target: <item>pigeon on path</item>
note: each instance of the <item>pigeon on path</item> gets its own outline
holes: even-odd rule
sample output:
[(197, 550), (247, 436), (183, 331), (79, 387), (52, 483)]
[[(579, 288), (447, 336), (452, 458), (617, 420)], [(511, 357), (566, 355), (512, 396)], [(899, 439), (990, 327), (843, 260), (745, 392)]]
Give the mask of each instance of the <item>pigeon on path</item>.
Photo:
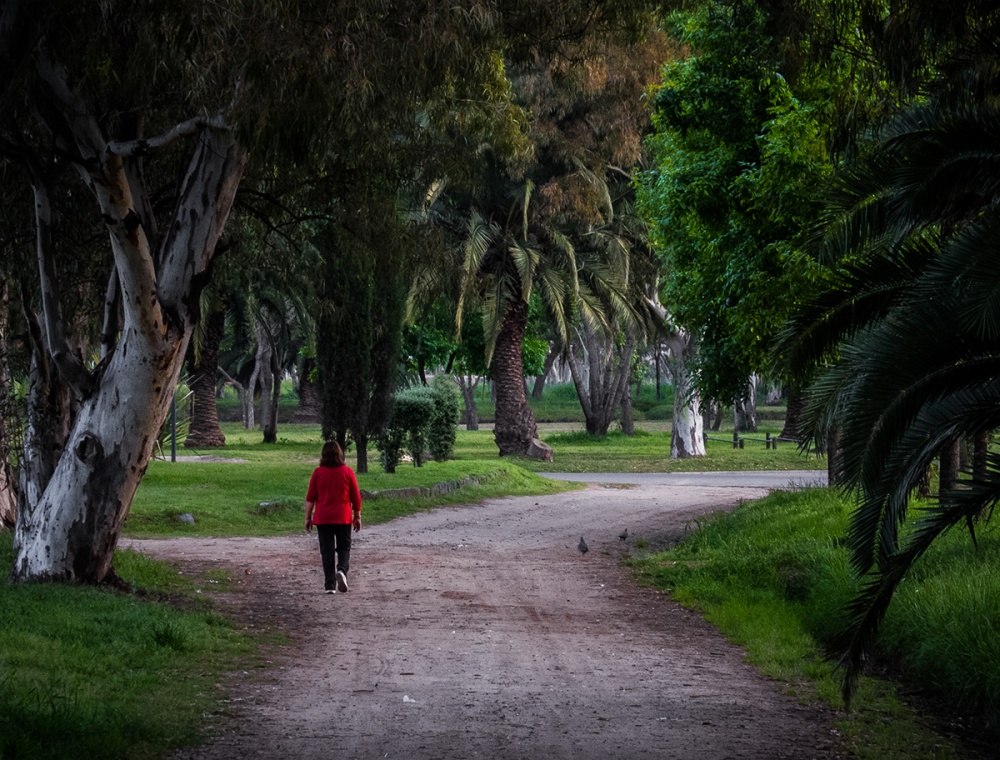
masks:
[(589, 548), (585, 541), (583, 537), (581, 536), (578, 546), (579, 551), (583, 554), (585, 554), (588, 552)]
[(626, 541), (628, 537), (628, 530), (626, 527), (618, 536), (621, 541)]

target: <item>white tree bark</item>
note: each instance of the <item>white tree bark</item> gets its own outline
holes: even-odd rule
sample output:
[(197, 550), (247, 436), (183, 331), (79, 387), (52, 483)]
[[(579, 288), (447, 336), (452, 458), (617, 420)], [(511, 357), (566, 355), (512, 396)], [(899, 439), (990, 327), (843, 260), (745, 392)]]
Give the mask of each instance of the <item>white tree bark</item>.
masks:
[(574, 353), (574, 346), (570, 346), (565, 353), (585, 418), (587, 432), (596, 435), (606, 435), (611, 423), (620, 413), (623, 396), (629, 392), (628, 386), (634, 345), (633, 332), (628, 331), (623, 345), (617, 348), (613, 341), (595, 329), (585, 318), (578, 331), (578, 343), (583, 350), (585, 362), (581, 362)]
[[(81, 175), (94, 196), (107, 227), (121, 294), (123, 319), (117, 343), (91, 373), (67, 350), (58, 315), (58, 284), (47, 237), (51, 234), (45, 206), (45, 185), (35, 178), (39, 235), (37, 247), (42, 288), (47, 294), (40, 323), (48, 351), (35, 353), (29, 405), (39, 412), (29, 417), (18, 518), (15, 534), (15, 559), (10, 579), (17, 581), (56, 579), (98, 582), (109, 578), (114, 547), (170, 405), (193, 327), (191, 310), (229, 213), (246, 163), (246, 154), (229, 130), (201, 123), (197, 130), (184, 131), (196, 142), (177, 196), (174, 214), (155, 250), (138, 213), (149, 204), (135, 193), (126, 168), (129, 146), (116, 153), (87, 104), (68, 89), (63, 72), (43, 68), (42, 72), (67, 122)], [(60, 447), (46, 451), (36, 445), (44, 412), (54, 408), (44, 397), (53, 393), (52, 373), (57, 370), (72, 392), (67, 429)]]
[(687, 458), (706, 455), (703, 420), (700, 410), (700, 400), (695, 388), (686, 362), (697, 352), (697, 342), (690, 333), (673, 325), (669, 319), (663, 306), (651, 299), (647, 299), (647, 303), (668, 330), (668, 336), (664, 341), (670, 353), (668, 363), (674, 387), (674, 400), (671, 443), (671, 458)]

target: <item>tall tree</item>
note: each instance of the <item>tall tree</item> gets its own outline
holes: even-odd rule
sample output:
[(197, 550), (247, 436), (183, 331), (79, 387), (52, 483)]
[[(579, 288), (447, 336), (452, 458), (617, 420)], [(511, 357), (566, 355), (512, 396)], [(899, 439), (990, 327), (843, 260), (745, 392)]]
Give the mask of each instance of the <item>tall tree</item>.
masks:
[(393, 197), (369, 195), (365, 204), (366, 220), (346, 219), (339, 225), (332, 223), (322, 230), (316, 244), (325, 257), (324, 291), (318, 330), (317, 359), (323, 407), (323, 434), (326, 439), (336, 439), (345, 447), (350, 437), (355, 446), (358, 472), (368, 472), (367, 445), (388, 421), (399, 362), (405, 304), (405, 288), (402, 264), (406, 232)]
[(672, 17), (672, 32), (687, 48), (687, 54), (667, 63), (653, 97), (654, 135), (649, 139), (650, 167), (640, 178), (639, 204), (651, 226), (653, 246), (664, 261), (663, 302), (678, 324), (691, 333), (699, 344), (696, 381), (703, 397), (729, 401), (745, 399), (750, 376), (769, 367), (769, 342), (812, 277), (813, 263), (801, 245), (814, 211), (808, 199), (830, 169), (828, 130), (814, 107), (793, 89), (781, 51), (770, 34), (769, 4), (710, 0)]

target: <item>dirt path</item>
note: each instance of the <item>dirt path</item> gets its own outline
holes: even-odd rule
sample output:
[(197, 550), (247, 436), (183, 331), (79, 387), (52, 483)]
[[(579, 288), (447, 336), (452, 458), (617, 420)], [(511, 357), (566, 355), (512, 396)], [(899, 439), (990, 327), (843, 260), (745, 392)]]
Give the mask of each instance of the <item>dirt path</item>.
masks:
[[(218, 595), (234, 616), (250, 624), (279, 626), (295, 640), (263, 683), (255, 676), (235, 676), (232, 694), (239, 714), (206, 745), (177, 755), (185, 760), (227, 758), (526, 758), (604, 760), (611, 758), (839, 758), (831, 712), (800, 705), (742, 661), (742, 653), (700, 619), (657, 592), (638, 588), (616, 561), (639, 537), (656, 546), (674, 542), (693, 518), (766, 493), (760, 489), (643, 486), (629, 489), (596, 486), (556, 496), (495, 500), (479, 506), (447, 508), (364, 529), (352, 555), (351, 592), (324, 596), (315, 537), (304, 536), (270, 539), (186, 539), (132, 542), (139, 549), (193, 570), (213, 565), (236, 569), (240, 592)], [(582, 556), (575, 547), (583, 534), (591, 551)], [(631, 537), (625, 544), (616, 537), (627, 526)]]

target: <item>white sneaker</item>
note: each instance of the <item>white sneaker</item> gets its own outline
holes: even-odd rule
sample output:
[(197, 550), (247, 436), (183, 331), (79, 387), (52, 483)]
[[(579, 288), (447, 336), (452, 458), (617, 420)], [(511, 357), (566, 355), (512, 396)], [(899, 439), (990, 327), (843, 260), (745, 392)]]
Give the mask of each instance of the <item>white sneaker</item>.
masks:
[(336, 574), (337, 589), (341, 592), (346, 592), (349, 590), (346, 576), (343, 571), (338, 571)]
[(337, 590), (335, 589), (325, 589), (325, 593), (328, 594), (333, 594), (337, 593)]

